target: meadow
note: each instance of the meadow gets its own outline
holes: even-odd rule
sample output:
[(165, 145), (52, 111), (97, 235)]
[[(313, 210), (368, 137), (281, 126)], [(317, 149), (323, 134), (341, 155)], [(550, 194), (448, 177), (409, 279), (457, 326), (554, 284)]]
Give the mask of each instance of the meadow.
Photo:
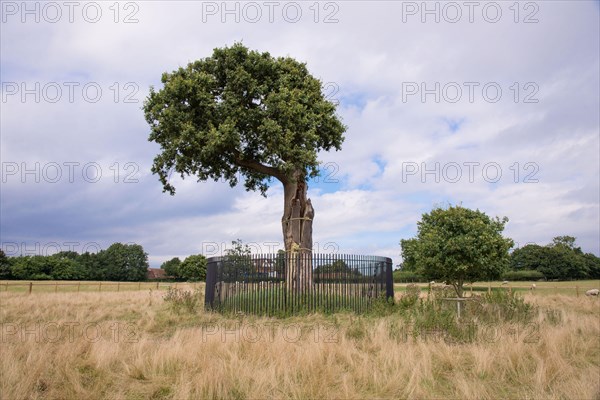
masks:
[[(532, 294), (545, 295), (552, 295), (563, 294), (561, 295), (583, 296), (588, 289), (600, 288), (600, 280), (580, 280), (578, 281), (524, 281), (510, 282), (504, 285), (499, 281), (474, 282), (473, 285), (467, 284), (464, 286), (465, 290), (464, 296), (469, 296), (471, 292), (482, 292), (490, 290), (510, 289), (519, 292), (523, 294), (531, 292)], [(395, 291), (404, 291), (407, 285), (395, 283)], [(429, 285), (425, 283), (418, 283), (416, 284), (424, 290), (427, 290)], [(534, 283), (536, 287), (532, 293), (531, 288)]]
[[(554, 286), (570, 287), (575, 282), (559, 283), (549, 282), (550, 291), (522, 292), (524, 301), (533, 306), (530, 318), (525, 322), (498, 320), (485, 326), (468, 340), (458, 341), (439, 330), (415, 330), (398, 312), (359, 316), (351, 313), (317, 314), (277, 319), (244, 315), (221, 315), (202, 310), (202, 285), (177, 284), (193, 293), (197, 304), (189, 310), (175, 307), (163, 299), (167, 291), (154, 288), (102, 291), (90, 283), (89, 291), (63, 292), (54, 288), (30, 294), (0, 287), (0, 323), (1, 327), (0, 394), (2, 399), (106, 398), (127, 399), (231, 398), (238, 399), (273, 398), (295, 399), (318, 398), (442, 398), (487, 399), (509, 398), (532, 399), (600, 399), (600, 298), (553, 293)], [(397, 285), (397, 300), (404, 297), (403, 285)], [(580, 282), (576, 286), (591, 287), (599, 282)]]

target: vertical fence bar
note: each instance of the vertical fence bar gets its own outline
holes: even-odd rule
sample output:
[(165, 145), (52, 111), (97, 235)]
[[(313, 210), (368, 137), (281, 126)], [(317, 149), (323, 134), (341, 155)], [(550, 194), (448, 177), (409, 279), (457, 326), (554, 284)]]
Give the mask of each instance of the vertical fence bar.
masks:
[(251, 258), (249, 267), (252, 278), (250, 283), (251, 287), (250, 286), (252, 299), (249, 305), (252, 307), (250, 312), (253, 313), (258, 313), (261, 311), (258, 309), (257, 298), (256, 283), (258, 279), (256, 267), (255, 266)]
[(394, 289), (393, 280), (392, 263), (388, 262), (387, 262), (385, 266), (386, 268), (385, 274), (386, 278), (386, 297), (389, 301), (390, 298), (394, 299)]
[(361, 288), (362, 293), (361, 294), (361, 313), (367, 305), (368, 300), (367, 295), (368, 297), (368, 286), (367, 269), (365, 264), (363, 263), (361, 266), (361, 279), (362, 283)]
[(265, 288), (264, 283), (266, 283), (265, 268), (264, 258), (260, 257), (257, 261), (256, 267), (256, 271), (255, 273), (257, 277), (256, 284), (256, 293), (258, 301), (258, 306), (260, 315), (265, 315), (264, 312), (265, 311), (264, 306)]
[(355, 291), (355, 270), (356, 266), (360, 263), (363, 257), (358, 257), (355, 261), (350, 267), (347, 272), (349, 276), (348, 278), (349, 282), (350, 301), (351, 305), (350, 306), (353, 311), (357, 313), (357, 297)]
[(305, 274), (304, 280), (306, 303), (307, 301), (307, 312), (314, 312), (315, 310), (314, 303), (313, 286), (314, 279), (312, 275), (312, 266), (313, 260), (312, 253), (306, 251), (303, 255), (305, 265), (303, 273)]
[(286, 259), (285, 251), (278, 256), (278, 257), (279, 279), (277, 285), (277, 289), (276, 294), (277, 292), (276, 302), (278, 310), (285, 310), (285, 287), (286, 277), (285, 273)]
[[(334, 311), (337, 303), (336, 300), (336, 292), (337, 288), (336, 285), (337, 277), (337, 273), (330, 267), (330, 272), (325, 276), (328, 276), (328, 280), (330, 292), (330, 303), (328, 306), (329, 311)], [(327, 264), (325, 265), (331, 266), (334, 262), (332, 254), (327, 257)]]
[[(238, 298), (238, 304), (239, 308), (235, 311), (242, 311), (244, 304), (248, 302), (247, 297), (248, 299), (248, 295), (247, 286), (243, 283), (248, 280), (243, 275), (242, 271), (241, 270), (238, 277), (239, 281), (237, 279), (236, 282), (236, 286), (240, 286), (240, 288), (243, 294), (241, 298)], [(236, 270), (239, 270), (241, 265), (242, 267), (243, 265), (238, 259), (236, 267), (237, 267)], [(245, 301), (243, 300), (246, 299)]]
[(258, 260), (257, 269), (258, 280), (257, 285), (257, 293), (259, 300), (259, 306), (261, 315), (266, 315), (265, 301), (265, 297), (267, 294), (266, 284), (268, 283), (268, 264), (265, 260), (265, 256), (261, 254), (261, 258)]
[(340, 264), (343, 284), (343, 295), (342, 299), (343, 303), (342, 308), (346, 309), (350, 307), (349, 297), (350, 293), (349, 291), (350, 287), (349, 288), (348, 271), (347, 266), (342, 269), (344, 261), (348, 264), (352, 264), (356, 260), (356, 256), (352, 255), (347, 258), (347, 262), (342, 260), (343, 263)]
[(245, 303), (246, 312), (251, 313), (255, 313), (256, 307), (255, 299), (254, 297), (253, 282), (255, 278), (254, 273), (252, 259), (250, 256), (250, 260), (247, 260), (245, 267), (247, 269), (246, 278), (246, 286), (248, 291), (248, 295), (249, 301), (246, 301)]
[(308, 281), (310, 275), (307, 270), (309, 265), (309, 259), (310, 253), (300, 252), (301, 261), (299, 273), (301, 277), (301, 286), (300, 293), (302, 297), (302, 309), (308, 312), (312, 311), (311, 308), (311, 303), (309, 293), (310, 282), (309, 284)]
[(210, 260), (207, 264), (207, 272), (205, 290), (205, 308), (212, 310), (214, 305), (214, 291), (216, 282), (217, 268), (217, 263)]
[(32, 292), (33, 283), (31, 281), (29, 284), (29, 294), (33, 293)]
[(364, 298), (363, 297), (365, 292), (364, 289), (364, 278), (363, 274), (364, 266), (364, 262), (362, 262), (358, 265), (357, 270), (357, 287), (358, 293), (359, 309), (359, 313), (362, 313), (363, 305)]

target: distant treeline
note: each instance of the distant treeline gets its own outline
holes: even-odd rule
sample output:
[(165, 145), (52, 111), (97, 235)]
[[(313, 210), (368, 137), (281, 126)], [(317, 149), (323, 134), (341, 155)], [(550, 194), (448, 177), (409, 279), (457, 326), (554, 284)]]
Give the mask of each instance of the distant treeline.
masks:
[(146, 280), (148, 266), (148, 256), (141, 245), (131, 244), (114, 243), (109, 247), (96, 253), (87, 252), (82, 254), (72, 251), (63, 251), (52, 255), (44, 256), (38, 255), (9, 257), (0, 249), (0, 279), (37, 280), (76, 280), (117, 281), (141, 281)]
[[(545, 246), (530, 244), (514, 250), (510, 256), (510, 262), (505, 271), (499, 278), (504, 280), (515, 281), (557, 280), (565, 281), (569, 280), (600, 279), (600, 258), (590, 253), (584, 253), (575, 243), (576, 238), (569, 236), (560, 236), (553, 239), (553, 242)], [(421, 273), (409, 267), (394, 271), (394, 282), (429, 282)]]

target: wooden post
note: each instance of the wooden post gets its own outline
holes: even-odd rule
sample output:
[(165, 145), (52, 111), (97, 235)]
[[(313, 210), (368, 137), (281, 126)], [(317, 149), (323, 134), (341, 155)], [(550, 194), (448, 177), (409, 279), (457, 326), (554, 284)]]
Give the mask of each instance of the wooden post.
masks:
[(470, 288), (470, 296), (473, 297), (473, 283), (471, 283)]
[(579, 297), (579, 288), (577, 284), (576, 289), (576, 296)]
[(156, 288), (158, 291), (159, 287), (159, 281), (157, 281), (156, 284)]
[(29, 282), (29, 294), (33, 293), (32, 292), (32, 289), (33, 283), (31, 282)]

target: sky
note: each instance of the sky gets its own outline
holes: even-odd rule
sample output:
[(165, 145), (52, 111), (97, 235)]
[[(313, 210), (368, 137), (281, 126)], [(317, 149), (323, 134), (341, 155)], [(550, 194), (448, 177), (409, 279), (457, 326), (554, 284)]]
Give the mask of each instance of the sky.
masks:
[(338, 1), (204, 2), (200, 1), (58, 2), (0, 1), (1, 150), (0, 245), (8, 255), (49, 254), (62, 250), (98, 251), (115, 242), (142, 244), (153, 268), (173, 257), (184, 258), (191, 254), (220, 255), (239, 237), (256, 253), (269, 253), (281, 248), (282, 186), (274, 181), (266, 197), (223, 182), (198, 182), (194, 177), (174, 178), (175, 197), (162, 192), (162, 185), (149, 168), (161, 148), (147, 139), (150, 132), (141, 108), (151, 86), (161, 89), (160, 75), (211, 55), (214, 49), (241, 42), (252, 50), (298, 59), (322, 82), (324, 95), (338, 105), (337, 114), (348, 128), (341, 151), (320, 152), (321, 176), (309, 184), (309, 195), (315, 209), (314, 250), (321, 253), (364, 254), (392, 257), (395, 266), (401, 262), (400, 240), (415, 237), (420, 217), (434, 208), (458, 204), (509, 220), (503, 235), (514, 239), (516, 249), (530, 243), (546, 245), (557, 235), (574, 235), (583, 251), (600, 255), (600, 6), (598, 1), (468, 2)]

